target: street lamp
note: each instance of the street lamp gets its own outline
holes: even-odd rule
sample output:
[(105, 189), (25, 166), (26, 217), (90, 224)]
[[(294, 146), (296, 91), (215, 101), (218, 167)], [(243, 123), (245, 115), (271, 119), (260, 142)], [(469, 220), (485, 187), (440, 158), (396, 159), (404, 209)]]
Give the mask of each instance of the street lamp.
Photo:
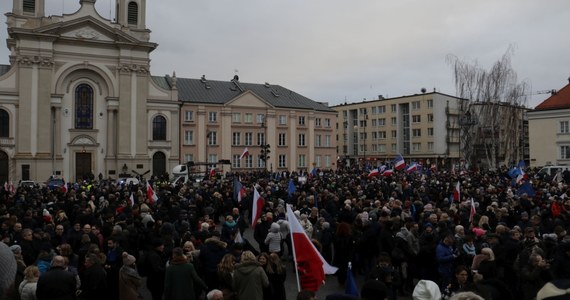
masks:
[(269, 154), (271, 153), (270, 149), (270, 144), (266, 143), (267, 136), (266, 138), (267, 133), (266, 120), (265, 115), (263, 115), (261, 124), (261, 128), (264, 130), (263, 137), (263, 141), (261, 141), (261, 143), (260, 148), (261, 146), (260, 154), (260, 158), (264, 163), (264, 167), (267, 171), (267, 160), (271, 159)]

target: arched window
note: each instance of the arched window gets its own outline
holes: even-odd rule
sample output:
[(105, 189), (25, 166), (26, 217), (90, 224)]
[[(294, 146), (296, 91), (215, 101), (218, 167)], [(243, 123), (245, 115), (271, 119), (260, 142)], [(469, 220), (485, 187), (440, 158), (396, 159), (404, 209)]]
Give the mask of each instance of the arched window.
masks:
[(9, 137), (9, 129), (10, 123), (9, 116), (8, 112), (2, 109), (0, 109), (0, 137)]
[(92, 87), (86, 84), (81, 84), (76, 88), (75, 95), (75, 129), (93, 129), (93, 91)]
[(128, 11), (127, 20), (129, 25), (137, 25), (138, 23), (138, 6), (136, 2), (129, 2), (128, 7)]
[(166, 140), (167, 127), (167, 123), (165, 118), (162, 116), (156, 116), (153, 120), (153, 140)]
[(162, 152), (156, 152), (153, 156), (153, 162), (152, 160), (153, 168), (153, 174), (157, 176), (161, 176), (166, 174), (166, 157), (164, 153)]

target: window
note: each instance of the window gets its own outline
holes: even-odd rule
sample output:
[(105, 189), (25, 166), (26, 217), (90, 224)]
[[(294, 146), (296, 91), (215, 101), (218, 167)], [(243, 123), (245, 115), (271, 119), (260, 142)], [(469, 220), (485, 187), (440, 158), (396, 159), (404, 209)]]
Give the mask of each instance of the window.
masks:
[(132, 1), (133, 2), (129, 2), (128, 7), (128, 16), (127, 14), (128, 24), (131, 25), (137, 25), (138, 23), (138, 6), (136, 2)]
[(286, 125), (287, 123), (286, 121), (287, 119), (285, 115), (279, 115), (278, 119), (279, 125)]
[(396, 117), (392, 117), (391, 120), (391, 122), (392, 126), (396, 126), (397, 124), (397, 118)]
[(208, 115), (208, 120), (210, 123), (214, 123), (217, 122), (217, 112), (209, 112)]
[(232, 168), (239, 168), (241, 167), (241, 163), (240, 156), (242, 155), (233, 155), (232, 158)]
[(385, 126), (386, 122), (385, 118), (382, 118), (378, 119), (378, 126)]
[(374, 131), (374, 132), (371, 133), (371, 139), (373, 140), (377, 140), (378, 138), (378, 133)]
[(165, 117), (158, 115), (160, 116), (156, 116), (153, 120), (153, 140), (162, 140), (162, 141), (166, 140), (167, 126), (166, 127), (167, 122)]
[(378, 125), (377, 126), (378, 122), (377, 121), (379, 120), (376, 119), (372, 119), (371, 127), (372, 126), (373, 127), (377, 127)]
[(421, 129), (413, 129), (412, 132), (412, 137), (421, 137)]
[(315, 135), (315, 147), (321, 147), (321, 136), (322, 135), (319, 134)]
[(378, 107), (374, 106), (371, 108), (371, 113), (372, 115), (376, 115), (378, 112)]
[(381, 153), (385, 153), (386, 151), (386, 145), (384, 144), (379, 144), (378, 147), (378, 151)]
[(278, 138), (278, 146), (285, 146), (287, 145), (286, 138), (286, 133), (279, 133)]
[(367, 113), (367, 108), (360, 108), (359, 111), (360, 115), (366, 115)]
[(560, 124), (560, 133), (567, 134), (565, 133), (570, 133), (570, 126), (569, 128), (570, 122), (568, 121), (561, 121)]
[(185, 162), (187, 162), (194, 161), (193, 156), (193, 154), (185, 154), (184, 156)]
[(393, 113), (397, 112), (397, 105), (395, 104), (391, 104), (391, 112)]
[(321, 157), (320, 155), (316, 155), (315, 158), (315, 164), (317, 168), (319, 168), (323, 165), (320, 164), (322, 163), (321, 161)]
[(304, 154), (300, 154), (298, 158), (298, 167), (306, 167), (305, 155)]
[(326, 155), (324, 156), (325, 162), (325, 166), (326, 168), (330, 168), (331, 166), (331, 157), (330, 155)]
[(8, 112), (2, 109), (0, 109), (0, 137), (9, 137), (9, 127), (10, 123), (9, 116)]
[(245, 113), (244, 118), (244, 123), (250, 124), (253, 123), (253, 115), (250, 113)]
[(433, 142), (429, 142), (427, 143), (428, 151), (433, 152), (434, 148), (434, 144)]
[(244, 144), (246, 145), (244, 146), (249, 146), (253, 145), (253, 133), (251, 132), (246, 132), (244, 137), (245, 139)]
[(281, 168), (285, 168), (286, 166), (286, 155), (279, 155), (278, 160), (278, 167)]
[(241, 113), (233, 113), (232, 116), (232, 123), (240, 123), (241, 121)]
[(305, 134), (299, 134), (298, 137), (298, 146), (306, 146), (305, 141)]
[(244, 167), (247, 168), (252, 168), (253, 166), (253, 156), (249, 155), (243, 158), (244, 162)]
[(217, 145), (217, 132), (213, 131), (212, 131), (208, 133), (207, 138), (208, 141), (208, 145)]
[(429, 123), (433, 123), (434, 119), (434, 118), (433, 114), (428, 114), (427, 117)]
[(427, 135), (429, 136), (433, 136), (434, 134), (434, 128), (427, 128)]
[(397, 131), (396, 130), (392, 130), (391, 133), (391, 138), (395, 139), (396, 137), (397, 139)]
[(259, 124), (265, 123), (265, 115), (263, 114), (257, 114), (256, 117), (256, 122)]
[(367, 150), (367, 146), (366, 144), (362, 144), (361, 146), (360, 144), (360, 152), (365, 153)]
[(410, 104), (412, 104), (412, 110), (419, 110), (421, 108), (420, 101), (414, 101)]
[(391, 152), (397, 152), (397, 144), (391, 144)]
[(193, 131), (191, 130), (188, 130), (184, 131), (184, 144), (187, 145), (193, 145), (194, 143)]
[(386, 111), (386, 106), (379, 106), (378, 109), (378, 113), (381, 114), (385, 113)]
[(257, 133), (257, 145), (262, 145), (266, 143), (265, 140), (265, 133), (261, 132)]
[(413, 152), (417, 152), (421, 151), (421, 143), (412, 143), (412, 150)]
[(37, 0), (24, 0), (23, 3), (23, 12), (26, 13), (35, 13), (35, 9), (36, 5), (35, 1)]
[(378, 138), (381, 139), (386, 139), (386, 131), (379, 131), (378, 134)]
[(193, 122), (194, 120), (194, 111), (190, 110), (188, 110), (184, 112), (184, 121), (189, 122)]
[(92, 87), (86, 84), (81, 84), (76, 88), (75, 95), (75, 129), (93, 129), (93, 95), (94, 95)]
[(433, 101), (434, 100), (430, 99), (428, 100), (427, 101), (427, 107), (429, 108), (433, 108)]
[(232, 137), (232, 145), (235, 146), (239, 146), (241, 143), (241, 133), (239, 132), (233, 132)]
[(325, 142), (324, 146), (327, 147), (331, 147), (331, 135), (325, 135)]
[(368, 139), (367, 138), (367, 133), (365, 132), (361, 132), (359, 135), (359, 139), (362, 140)]
[(305, 124), (305, 116), (299, 116), (298, 119), (298, 125), (300, 125), (304, 126)]
[(257, 160), (257, 164), (258, 168), (265, 168), (265, 161), (260, 157), (262, 156), (258, 155)]
[(217, 154), (209, 154), (208, 157), (208, 162), (213, 163), (214, 163), (218, 162), (218, 158)]
[(564, 146), (560, 146), (560, 150), (561, 154), (560, 155), (560, 159), (570, 159), (570, 146), (566, 145)]
[(412, 123), (420, 123), (421, 121), (421, 115), (413, 115), (412, 118)]
[(372, 144), (372, 151), (373, 153), (377, 153), (378, 151), (378, 144)]
[(315, 127), (321, 127), (321, 118), (315, 118)]
[(365, 120), (361, 120), (360, 123), (360, 127), (363, 128), (367, 127), (367, 121)]

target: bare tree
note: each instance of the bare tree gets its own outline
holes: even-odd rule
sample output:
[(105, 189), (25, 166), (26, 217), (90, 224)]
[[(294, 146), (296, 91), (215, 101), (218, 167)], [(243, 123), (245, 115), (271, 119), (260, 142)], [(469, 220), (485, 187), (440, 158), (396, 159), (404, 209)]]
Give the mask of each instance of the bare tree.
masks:
[(460, 124), (461, 129), (460, 150), (466, 163), (470, 165), (474, 162), (480, 162), (489, 168), (496, 169), (502, 164), (508, 164), (522, 158), (520, 146), (523, 135), (523, 121), (525, 106), (527, 102), (526, 90), (528, 85), (524, 82), (517, 82), (517, 75), (511, 66), (511, 57), (514, 53), (513, 46), (509, 46), (505, 54), (488, 70), (479, 67), (477, 61), (470, 63), (463, 61), (452, 55), (447, 55), (447, 61), (453, 68), (454, 80), (457, 96), (468, 101), (460, 101)]

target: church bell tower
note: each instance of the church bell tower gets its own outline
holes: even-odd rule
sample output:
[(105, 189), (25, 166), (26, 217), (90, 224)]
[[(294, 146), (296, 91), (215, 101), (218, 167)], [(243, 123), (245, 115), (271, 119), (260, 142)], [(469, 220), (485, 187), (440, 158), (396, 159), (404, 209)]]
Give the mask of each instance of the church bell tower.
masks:
[(146, 0), (117, 0), (116, 5), (116, 19), (118, 23), (124, 26), (132, 28), (134, 30), (146, 30)]

